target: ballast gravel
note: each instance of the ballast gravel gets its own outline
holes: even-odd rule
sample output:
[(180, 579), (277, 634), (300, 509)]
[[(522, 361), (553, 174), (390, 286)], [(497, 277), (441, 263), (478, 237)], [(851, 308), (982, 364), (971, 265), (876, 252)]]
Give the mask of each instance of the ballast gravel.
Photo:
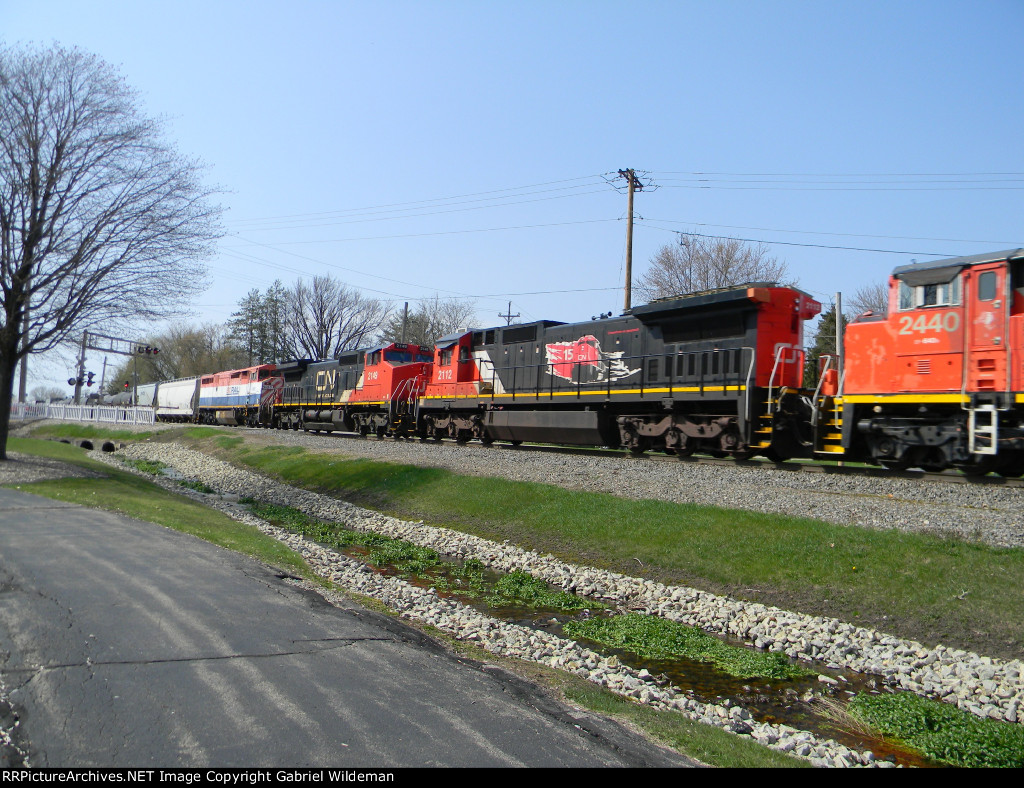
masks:
[[(1024, 723), (1024, 665), (1018, 660), (1004, 661), (941, 646), (933, 648), (830, 618), (807, 616), (756, 603), (738, 601), (686, 587), (672, 586), (565, 562), (549, 556), (446, 529), (396, 519), (325, 496), (290, 487), (174, 444), (136, 443), (118, 453), (126, 458), (158, 460), (188, 478), (198, 479), (229, 497), (242, 496), (297, 508), (312, 516), (412, 542), (458, 558), (475, 558), (499, 572), (523, 570), (565, 590), (601, 599), (623, 607), (739, 638), (758, 648), (780, 651), (796, 659), (821, 661), (834, 668), (877, 674), (889, 685), (952, 703), (979, 716)], [(456, 638), (474, 641), (492, 652), (540, 662), (573, 672), (611, 690), (657, 707), (675, 709), (700, 722), (719, 726), (779, 750), (808, 758), (820, 766), (893, 765), (874, 756), (787, 726), (759, 723), (742, 707), (702, 703), (673, 688), (660, 686), (645, 671), (634, 670), (566, 639), (494, 619), (460, 603), (375, 572), (359, 562), (261, 521), (231, 501), (195, 494), (206, 502), (255, 525), (299, 551), (317, 572), (348, 589), (377, 599), (408, 618), (433, 625)], [(184, 489), (166, 480), (179, 493)], [(95, 451), (100, 459), (114, 460)]]

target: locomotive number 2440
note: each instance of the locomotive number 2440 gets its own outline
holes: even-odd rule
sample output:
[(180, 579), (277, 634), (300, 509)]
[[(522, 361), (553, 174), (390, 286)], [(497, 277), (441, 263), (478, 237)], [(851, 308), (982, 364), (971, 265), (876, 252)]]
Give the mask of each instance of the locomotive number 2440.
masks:
[(947, 312), (945, 313), (935, 313), (929, 317), (923, 314), (917, 316), (905, 315), (900, 318), (900, 328), (898, 334), (903, 335), (911, 335), (915, 333), (925, 333), (931, 331), (939, 331), (954, 332), (960, 327), (960, 315), (956, 312)]

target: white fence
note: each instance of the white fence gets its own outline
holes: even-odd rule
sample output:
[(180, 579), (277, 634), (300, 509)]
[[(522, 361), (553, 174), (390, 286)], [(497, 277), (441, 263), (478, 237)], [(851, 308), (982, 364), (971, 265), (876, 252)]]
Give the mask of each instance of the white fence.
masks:
[(55, 405), (16, 403), (12, 405), (11, 419), (42, 418), (75, 421), (138, 424), (151, 424), (155, 422), (155, 411), (151, 408), (140, 407)]

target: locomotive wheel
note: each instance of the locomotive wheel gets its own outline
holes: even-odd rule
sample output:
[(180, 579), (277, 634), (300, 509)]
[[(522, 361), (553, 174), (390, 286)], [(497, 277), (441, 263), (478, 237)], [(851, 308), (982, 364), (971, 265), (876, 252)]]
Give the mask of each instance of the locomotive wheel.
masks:
[(969, 477), (980, 477), (987, 474), (994, 469), (996, 462), (996, 458), (987, 456), (980, 459), (975, 463), (958, 465), (957, 468), (965, 475)]
[(887, 469), (893, 471), (906, 471), (910, 466), (910, 460), (905, 457), (898, 460), (879, 460), (880, 464)]
[(696, 440), (683, 436), (677, 443), (674, 449), (676, 456), (681, 459), (689, 457), (693, 455), (697, 448), (697, 444)]
[(634, 456), (642, 456), (650, 447), (650, 439), (645, 437), (637, 437), (633, 445), (629, 447), (630, 453)]
[(485, 433), (480, 438), (482, 444), (486, 446), (491, 446), (494, 442), (496, 440)]

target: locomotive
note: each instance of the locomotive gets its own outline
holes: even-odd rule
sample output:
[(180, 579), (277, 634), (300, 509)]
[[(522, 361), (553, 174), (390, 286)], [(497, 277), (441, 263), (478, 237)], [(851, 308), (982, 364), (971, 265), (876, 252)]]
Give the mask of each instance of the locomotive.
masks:
[(845, 369), (842, 379), (823, 389), (821, 405), (840, 440), (831, 444), (847, 455), (896, 470), (915, 466), (934, 471), (955, 467), (972, 476), (993, 472), (1006, 476), (1024, 475), (1024, 263), (1024, 248), (895, 268), (889, 280), (889, 307), (887, 316), (864, 315), (847, 327), (845, 334)]
[[(332, 361), (302, 359), (158, 384), (153, 399), (158, 418), (191, 418), (199, 422), (321, 431), (337, 430), (423, 440), (535, 442), (624, 448), (636, 454), (651, 450), (685, 457), (697, 452), (743, 460), (758, 454), (777, 461), (803, 456), (865, 462), (891, 468), (960, 469), (969, 474), (1024, 475), (1024, 249), (899, 267), (890, 275), (888, 314), (863, 314), (846, 327), (841, 356), (824, 355), (816, 388), (804, 388), (804, 323), (821, 312), (821, 304), (801, 290), (764, 281), (657, 300), (617, 316), (570, 324), (547, 320), (456, 332), (437, 341), (433, 348), (393, 343), (343, 353)], [(167, 410), (160, 400), (165, 386), (170, 386)]]
[(809, 411), (799, 393), (804, 360), (803, 323), (820, 312), (821, 305), (804, 292), (767, 283), (756, 283), (652, 302), (621, 316), (572, 325), (549, 321), (456, 333), (437, 342), (430, 380), (418, 404), (418, 423), (423, 436), (438, 438), (547, 442), (578, 445), (622, 446), (638, 454), (651, 448), (685, 456), (700, 451), (746, 459), (759, 451), (780, 458), (802, 454), (809, 445)]

